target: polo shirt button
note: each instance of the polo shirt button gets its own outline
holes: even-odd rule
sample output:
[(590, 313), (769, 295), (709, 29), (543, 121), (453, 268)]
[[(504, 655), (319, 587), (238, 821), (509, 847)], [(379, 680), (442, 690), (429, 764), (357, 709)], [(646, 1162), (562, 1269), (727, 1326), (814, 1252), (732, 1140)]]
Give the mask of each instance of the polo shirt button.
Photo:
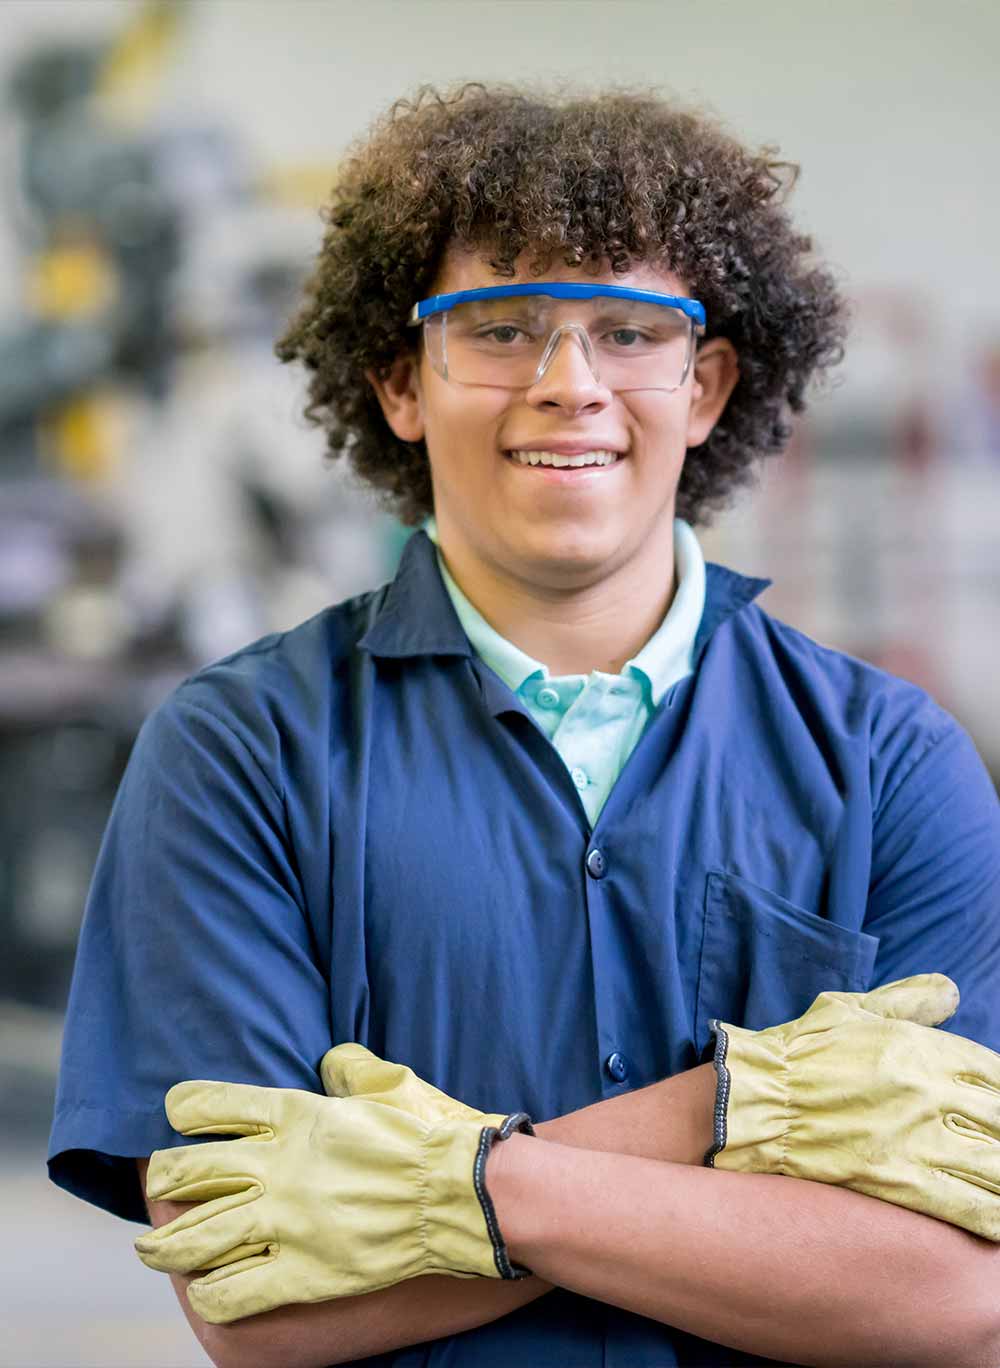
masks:
[(590, 851), (586, 860), (586, 867), (590, 875), (596, 879), (600, 879), (604, 877), (607, 869), (607, 863), (603, 854), (600, 850), (595, 848)]
[(576, 766), (571, 772), (571, 776), (576, 787), (581, 790), (585, 789), (588, 785), (589, 781), (586, 772), (582, 769)]
[(617, 1051), (610, 1054), (605, 1063), (605, 1067), (610, 1077), (617, 1082), (623, 1082), (628, 1078), (629, 1066), (627, 1058)]
[(559, 705), (559, 695), (557, 691), (550, 687), (544, 687), (538, 690), (537, 701), (539, 705), (545, 708), (553, 708)]

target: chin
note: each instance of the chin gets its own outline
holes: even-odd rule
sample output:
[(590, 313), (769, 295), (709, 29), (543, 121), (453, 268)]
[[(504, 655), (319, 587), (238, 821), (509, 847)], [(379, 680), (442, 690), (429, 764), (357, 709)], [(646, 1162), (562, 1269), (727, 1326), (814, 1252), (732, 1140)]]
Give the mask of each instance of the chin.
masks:
[(619, 548), (620, 542), (615, 538), (606, 536), (570, 537), (554, 537), (533, 539), (530, 547), (525, 547), (523, 559), (537, 579), (553, 587), (577, 587), (600, 578)]

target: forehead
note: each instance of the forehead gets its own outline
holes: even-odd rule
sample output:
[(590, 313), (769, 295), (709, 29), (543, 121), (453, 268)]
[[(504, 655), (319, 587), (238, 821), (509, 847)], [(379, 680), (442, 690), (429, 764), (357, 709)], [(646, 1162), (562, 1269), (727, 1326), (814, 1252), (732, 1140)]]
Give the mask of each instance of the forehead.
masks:
[(665, 268), (648, 262), (635, 263), (628, 272), (620, 275), (608, 269), (597, 272), (570, 267), (558, 261), (554, 262), (542, 277), (532, 274), (529, 268), (531, 253), (525, 253), (516, 261), (514, 276), (499, 275), (490, 266), (488, 254), (451, 246), (444, 253), (433, 287), (428, 293), (438, 294), (505, 284), (529, 283), (543, 279), (548, 281), (591, 282), (625, 286), (684, 296), (689, 294), (686, 284), (679, 276)]

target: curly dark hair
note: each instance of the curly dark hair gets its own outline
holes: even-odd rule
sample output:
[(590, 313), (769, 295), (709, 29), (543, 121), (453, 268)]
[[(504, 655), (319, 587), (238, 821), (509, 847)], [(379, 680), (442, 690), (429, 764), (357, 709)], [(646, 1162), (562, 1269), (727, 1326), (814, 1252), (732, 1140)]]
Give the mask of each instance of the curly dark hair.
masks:
[(415, 340), (405, 321), (412, 304), (429, 293), (446, 247), (453, 244), (486, 252), (494, 271), (509, 276), (523, 251), (534, 274), (543, 275), (553, 260), (594, 272), (607, 263), (619, 274), (638, 261), (674, 270), (706, 308), (708, 337), (728, 337), (739, 355), (740, 378), (718, 423), (706, 441), (687, 453), (677, 494), (676, 515), (703, 525), (751, 476), (755, 459), (780, 452), (791, 435), (791, 413), (803, 410), (810, 377), (841, 360), (847, 311), (832, 274), (810, 259), (813, 239), (794, 230), (783, 204), (799, 173), (797, 164), (778, 160), (773, 145), (752, 152), (727, 133), (715, 117), (646, 92), (550, 95), (526, 88), (475, 83), (440, 94), (429, 86), (395, 104), (349, 152), (322, 215), (326, 232), (301, 307), (274, 348), (281, 362), (300, 360), (311, 373), (305, 417), (325, 430), (330, 456), (346, 454), (360, 479), (380, 492), (380, 502), (406, 525), (415, 526), (434, 510), (425, 444), (401, 441), (390, 431), (364, 371), (384, 375)]

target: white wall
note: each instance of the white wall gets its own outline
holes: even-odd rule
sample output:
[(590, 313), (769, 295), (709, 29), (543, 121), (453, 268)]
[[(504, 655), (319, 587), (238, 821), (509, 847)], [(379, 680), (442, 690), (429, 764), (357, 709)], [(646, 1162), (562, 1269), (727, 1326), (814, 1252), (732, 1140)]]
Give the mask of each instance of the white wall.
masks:
[[(489, 78), (648, 83), (705, 101), (750, 141), (773, 142), (805, 168), (796, 196), (799, 218), (858, 290), (870, 281), (948, 292), (956, 319), (982, 320), (1000, 313), (1000, 197), (995, 174), (999, 100), (995, 58), (1000, 46), (1000, 6), (984, 0), (881, 0), (841, 0), (835, 5), (806, 0), (716, 0), (711, 5), (641, 0), (337, 0), (197, 0), (190, 8), (181, 61), (163, 85), (163, 97), (192, 113), (212, 110), (241, 128), (264, 162), (332, 160), (393, 99), (423, 81)], [(139, 7), (128, 0), (6, 0), (0, 26), (0, 70), (33, 37), (113, 29)]]
[[(750, 143), (772, 143), (804, 168), (792, 209), (861, 308), (837, 391), (816, 403), (809, 418), (816, 431), (836, 425), (845, 413), (884, 434), (903, 399), (921, 404), (949, 448), (944, 463), (960, 482), (952, 498), (925, 484), (928, 534), (892, 490), (876, 506), (886, 554), (902, 540), (914, 546), (913, 561), (900, 575), (905, 586), (923, 575), (948, 588), (947, 602), (936, 615), (918, 600), (916, 634), (930, 632), (951, 669), (940, 690), (1000, 766), (1000, 723), (981, 683), (1000, 669), (995, 632), (978, 627), (995, 615), (998, 562), (944, 574), (959, 551), (988, 555), (1000, 512), (1000, 487), (994, 461), (973, 490), (956, 459), (971, 412), (969, 360), (974, 344), (1000, 333), (1000, 195), (996, 173), (1000, 96), (994, 61), (1000, 48), (1000, 4), (985, 0), (843, 0), (715, 0), (710, 4), (639, 0), (193, 0), (176, 51), (155, 92), (164, 115), (238, 130), (262, 168), (314, 163), (333, 168), (348, 143), (397, 97), (425, 82), (443, 84), (464, 79), (539, 79), (571, 85), (615, 82), (656, 86), (709, 106)], [(837, 493), (776, 520), (769, 529), (766, 499), (759, 497), (727, 519), (708, 553), (776, 579), (773, 611), (784, 608), (778, 585), (797, 582), (796, 566), (816, 549), (805, 533), (810, 515), (830, 513), (838, 535), (836, 565), (850, 565), (859, 510), (873, 506), (864, 477), (882, 478), (857, 466), (840, 471)], [(135, 0), (9, 0), (0, 6), (0, 75), (40, 38), (116, 32), (143, 7)], [(863, 651), (876, 634), (857, 598), (837, 582), (823, 605), (799, 603), (793, 621), (845, 648)], [(923, 301), (934, 324), (927, 345), (899, 346), (863, 304), (896, 291), (906, 302)], [(0, 320), (18, 280), (6, 213), (0, 211)], [(947, 646), (944, 631), (961, 609), (974, 619), (960, 641)], [(319, 214), (302, 237), (320, 244)], [(885, 616), (898, 624), (902, 610), (893, 597)], [(960, 509), (945, 527), (941, 508)], [(0, 121), (0, 153), (11, 132)]]

